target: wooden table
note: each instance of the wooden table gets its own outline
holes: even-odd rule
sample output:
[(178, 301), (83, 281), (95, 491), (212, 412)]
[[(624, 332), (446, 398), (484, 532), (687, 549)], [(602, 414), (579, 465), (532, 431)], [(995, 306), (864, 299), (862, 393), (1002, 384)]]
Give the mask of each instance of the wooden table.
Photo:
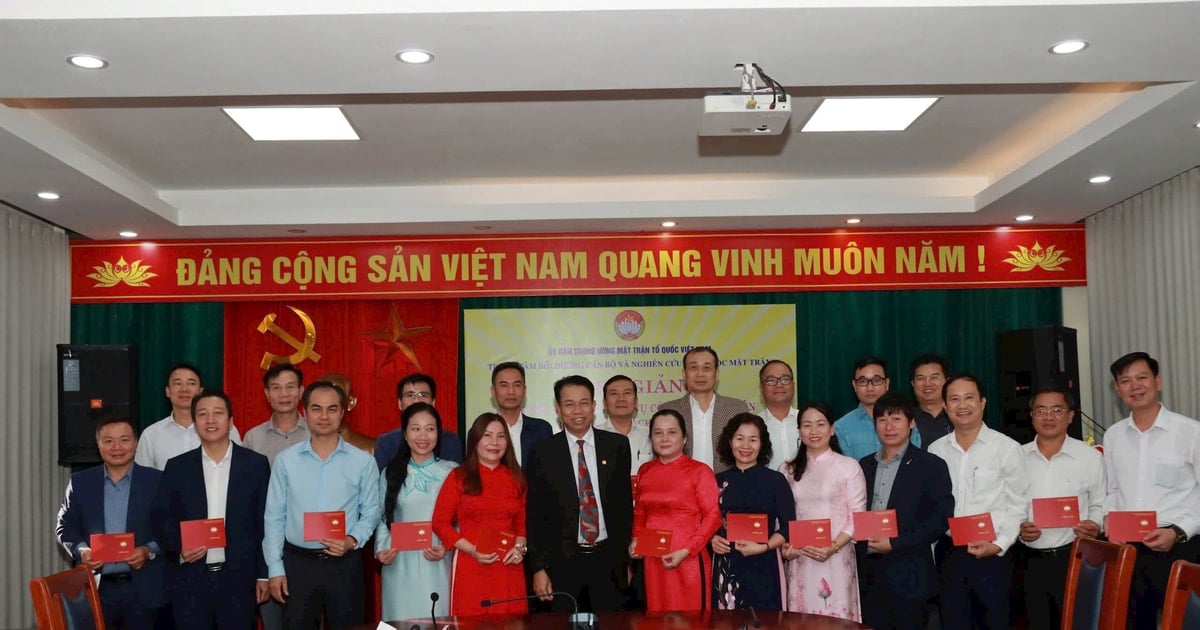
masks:
[[(704, 614), (667, 612), (663, 613), (625, 612), (599, 614), (596, 630), (844, 630), (868, 628), (860, 623), (818, 615), (767, 611), (759, 612), (757, 616), (761, 625), (755, 626), (750, 611), (713, 611)], [(438, 617), (437, 630), (562, 630), (570, 628), (569, 615), (558, 613), (540, 613), (524, 616)], [(399, 630), (431, 630), (430, 618), (393, 621), (387, 622)], [(374, 630), (376, 624), (361, 625), (362, 630)]]

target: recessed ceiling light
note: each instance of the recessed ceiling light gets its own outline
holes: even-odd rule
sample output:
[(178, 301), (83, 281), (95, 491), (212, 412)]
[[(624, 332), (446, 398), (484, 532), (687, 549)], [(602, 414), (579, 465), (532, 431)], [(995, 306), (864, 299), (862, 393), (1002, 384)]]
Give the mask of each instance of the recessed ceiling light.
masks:
[(848, 218), (847, 220), (846, 218), (846, 223), (852, 225), (861, 223), (861, 219), (859, 218)]
[(400, 51), (396, 54), (396, 58), (403, 63), (412, 64), (423, 64), (431, 62), (434, 58), (433, 54), (426, 50), (414, 49), (406, 49)]
[(230, 107), (222, 109), (255, 141), (307, 141), (358, 140), (359, 137), (339, 107), (259, 107), (237, 108)]
[(57, 200), (61, 197), (58, 193), (51, 191), (42, 191), (37, 193), (37, 195), (40, 199), (47, 200)]
[(939, 97), (873, 97), (871, 98), (828, 98), (823, 100), (818, 108), (801, 129), (802, 132), (892, 131), (904, 131), (921, 115), (939, 99)]
[(674, 221), (668, 221), (670, 220), (666, 221), (663, 221), (661, 224), (662, 227), (669, 228), (674, 227), (678, 224)]
[(1034, 220), (1035, 216), (1028, 214), (1021, 215), (1015, 216), (1015, 220), (1019, 222), (1028, 222)]
[(1054, 44), (1049, 50), (1050, 54), (1063, 55), (1076, 53), (1081, 51), (1088, 47), (1088, 42), (1083, 40), (1065, 40)]
[(1197, 121), (1194, 126), (1197, 128), (1200, 128), (1200, 121)]
[(1108, 175), (1097, 175), (1092, 177), (1087, 180), (1091, 183), (1096, 184), (1102, 184), (1111, 181), (1112, 177)]
[(124, 230), (119, 232), (119, 236), (126, 238), (136, 238), (139, 234), (135, 231), (128, 230)]
[(91, 70), (98, 69), (102, 69), (108, 66), (108, 62), (104, 59), (94, 55), (86, 54), (73, 54), (68, 57), (66, 61), (71, 65), (78, 68)]

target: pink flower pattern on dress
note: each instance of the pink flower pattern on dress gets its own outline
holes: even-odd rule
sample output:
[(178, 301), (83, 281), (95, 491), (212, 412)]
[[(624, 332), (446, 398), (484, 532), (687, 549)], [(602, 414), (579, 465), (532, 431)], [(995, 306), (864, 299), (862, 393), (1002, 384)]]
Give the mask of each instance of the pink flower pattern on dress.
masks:
[(826, 608), (828, 608), (828, 599), (832, 594), (832, 590), (829, 584), (825, 578), (821, 578), (820, 583), (820, 588), (817, 594), (821, 597)]

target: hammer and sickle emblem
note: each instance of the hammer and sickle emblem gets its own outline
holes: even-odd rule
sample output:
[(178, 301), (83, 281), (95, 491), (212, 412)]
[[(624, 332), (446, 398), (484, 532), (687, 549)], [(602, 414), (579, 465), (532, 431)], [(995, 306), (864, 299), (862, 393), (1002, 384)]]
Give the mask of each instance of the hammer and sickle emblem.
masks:
[(316, 328), (310, 316), (296, 307), (287, 306), (304, 323), (305, 333), (303, 341), (298, 340), (285, 330), (275, 323), (277, 316), (274, 312), (267, 314), (257, 328), (258, 332), (264, 334), (269, 332), (292, 347), (296, 351), (290, 355), (279, 355), (268, 352), (264, 353), (260, 366), (263, 370), (269, 369), (272, 365), (286, 362), (296, 365), (307, 359), (317, 362), (321, 359), (320, 355), (313, 350), (316, 342)]

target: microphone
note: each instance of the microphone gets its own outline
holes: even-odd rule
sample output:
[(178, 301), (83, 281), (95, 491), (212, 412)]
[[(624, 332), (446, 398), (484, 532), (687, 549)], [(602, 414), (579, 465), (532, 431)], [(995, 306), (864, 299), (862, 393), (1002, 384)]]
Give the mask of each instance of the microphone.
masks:
[(436, 604), (439, 600), (439, 594), (436, 592), (430, 592), (431, 606), (430, 613), (432, 625), (432, 630), (437, 630), (436, 613)]
[(744, 625), (743, 630), (749, 630), (749, 626), (757, 629), (762, 627), (762, 623), (758, 617), (755, 610), (754, 606), (748, 606), (752, 619)]
[[(548, 594), (552, 597), (562, 596), (567, 598), (571, 601), (574, 611), (568, 619), (572, 628), (587, 628), (592, 629), (596, 627), (596, 616), (592, 613), (580, 613), (578, 603), (575, 597), (568, 592), (554, 591)], [(533, 595), (529, 596), (494, 600), (490, 599), (485, 599), (480, 602), (481, 607), (486, 608), (496, 604), (525, 600), (530, 600), (542, 597), (542, 595)]]

